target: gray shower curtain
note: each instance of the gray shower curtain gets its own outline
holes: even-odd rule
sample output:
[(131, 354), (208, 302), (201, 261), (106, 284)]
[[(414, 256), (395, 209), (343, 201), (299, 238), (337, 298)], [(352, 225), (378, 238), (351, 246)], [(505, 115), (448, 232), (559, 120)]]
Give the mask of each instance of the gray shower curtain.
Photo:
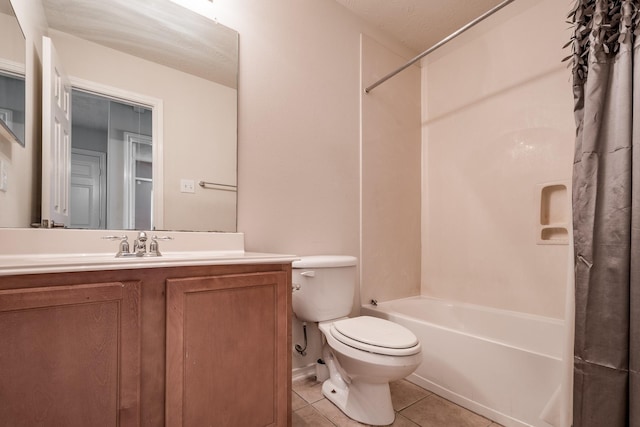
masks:
[(575, 24), (572, 45), (573, 85), (577, 130), (573, 177), (573, 211), (576, 276), (573, 419), (575, 427), (595, 427), (640, 426), (640, 247), (640, 69), (638, 65), (640, 0), (579, 0), (569, 17)]

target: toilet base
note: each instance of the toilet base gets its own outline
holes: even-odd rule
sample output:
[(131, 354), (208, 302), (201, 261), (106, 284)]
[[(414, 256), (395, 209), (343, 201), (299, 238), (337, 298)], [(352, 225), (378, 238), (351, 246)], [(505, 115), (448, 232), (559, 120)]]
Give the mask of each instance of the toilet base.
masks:
[(372, 425), (388, 425), (393, 423), (395, 418), (395, 413), (392, 406), (389, 385), (388, 383), (365, 383), (357, 381), (352, 381), (348, 386), (344, 387), (344, 384), (337, 385), (333, 383), (332, 378), (330, 378), (323, 383), (322, 390), (325, 397), (339, 408), (349, 417), (361, 423)]

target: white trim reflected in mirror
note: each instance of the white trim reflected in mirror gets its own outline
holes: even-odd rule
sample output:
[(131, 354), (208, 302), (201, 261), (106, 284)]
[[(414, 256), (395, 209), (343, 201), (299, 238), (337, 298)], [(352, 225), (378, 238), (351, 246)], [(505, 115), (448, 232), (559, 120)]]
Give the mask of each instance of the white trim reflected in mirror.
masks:
[[(125, 229), (141, 229), (145, 230), (154, 229), (153, 201), (153, 191), (154, 177), (143, 177), (137, 167), (139, 162), (146, 163), (151, 163), (153, 169), (153, 161), (152, 154), (153, 150), (152, 137), (138, 133), (124, 132), (124, 178), (125, 186), (124, 209)], [(138, 212), (138, 206), (143, 203), (146, 191), (142, 195), (138, 188), (142, 186), (149, 187), (145, 184), (150, 184), (149, 191), (148, 213), (149, 225), (139, 223), (136, 219), (140, 216)], [(144, 149), (148, 146), (148, 150)]]

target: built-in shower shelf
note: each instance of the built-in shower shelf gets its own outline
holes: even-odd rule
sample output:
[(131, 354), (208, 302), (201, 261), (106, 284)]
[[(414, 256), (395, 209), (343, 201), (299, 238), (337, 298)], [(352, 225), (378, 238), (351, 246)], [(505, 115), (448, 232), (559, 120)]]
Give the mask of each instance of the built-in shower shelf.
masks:
[(568, 231), (566, 225), (562, 226), (547, 226), (541, 227), (540, 238), (541, 242), (548, 244), (556, 243), (559, 244), (568, 244)]
[(566, 181), (540, 184), (536, 186), (536, 198), (538, 202), (538, 211), (536, 222), (536, 242), (541, 245), (550, 244), (563, 244), (565, 245), (569, 243), (570, 207), (569, 194), (568, 190), (569, 186)]

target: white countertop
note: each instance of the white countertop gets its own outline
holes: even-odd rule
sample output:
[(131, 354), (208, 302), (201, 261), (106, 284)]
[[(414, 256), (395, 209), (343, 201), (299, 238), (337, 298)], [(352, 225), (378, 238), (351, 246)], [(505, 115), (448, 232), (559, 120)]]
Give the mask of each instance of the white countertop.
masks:
[(179, 232), (157, 232), (158, 235), (170, 235), (174, 240), (160, 242), (161, 257), (115, 257), (119, 242), (100, 239), (104, 236), (125, 234), (129, 236), (129, 241), (133, 242), (137, 232), (129, 231), (104, 231), (8, 229), (0, 229), (0, 276), (24, 274), (150, 268), (182, 266), (271, 263), (290, 263), (299, 257), (290, 255), (250, 252), (244, 251), (244, 237), (242, 233), (201, 233)]
[(202, 252), (185, 252), (165, 253), (161, 256), (155, 257), (121, 257), (117, 258), (112, 254), (44, 254), (32, 255), (0, 256), (0, 276), (24, 274), (38, 274), (43, 273), (130, 269), (205, 265), (221, 265), (267, 263), (289, 263), (299, 258), (295, 256), (288, 255), (248, 252), (239, 251), (235, 252)]

